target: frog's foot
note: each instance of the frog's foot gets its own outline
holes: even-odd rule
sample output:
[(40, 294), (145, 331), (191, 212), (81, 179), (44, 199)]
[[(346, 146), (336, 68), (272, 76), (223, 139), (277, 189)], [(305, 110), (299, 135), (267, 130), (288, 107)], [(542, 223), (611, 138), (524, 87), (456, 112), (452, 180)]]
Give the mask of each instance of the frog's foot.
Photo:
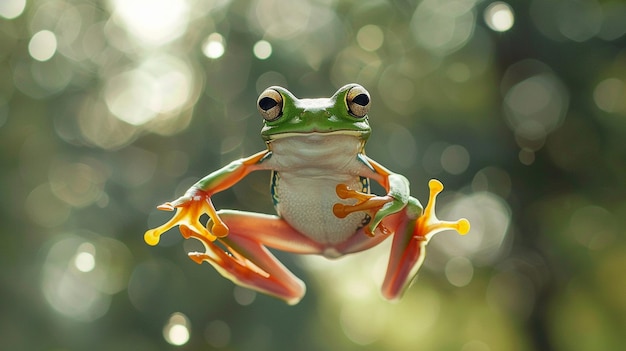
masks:
[(464, 218), (454, 221), (443, 221), (438, 219), (435, 213), (435, 208), (437, 195), (442, 192), (443, 186), (441, 182), (435, 179), (431, 179), (429, 182), (429, 187), (430, 191), (429, 196), (429, 200), (423, 212), (423, 216), (418, 217), (414, 233), (414, 236), (423, 238), (427, 241), (436, 233), (446, 230), (454, 230), (463, 235), (469, 232), (470, 224), (468, 220)]
[[(156, 208), (167, 211), (177, 210), (172, 218), (164, 224), (156, 228), (146, 231), (144, 235), (144, 239), (147, 244), (154, 246), (158, 244), (160, 240), (160, 236), (173, 227), (178, 225), (184, 238), (188, 238), (191, 233), (195, 233), (212, 241), (218, 237), (222, 237), (228, 235), (228, 228), (217, 214), (208, 194), (201, 191), (195, 191), (192, 196), (184, 196), (172, 202), (164, 203)], [(210, 230), (205, 227), (200, 221), (202, 214), (207, 214), (210, 218), (213, 224)]]
[[(355, 212), (362, 211), (366, 212), (373, 218), (385, 206), (393, 202), (394, 198), (388, 195), (382, 196), (360, 192), (350, 188), (345, 184), (339, 184), (336, 188), (336, 192), (339, 198), (344, 199), (355, 199), (358, 201), (353, 205), (349, 205), (340, 203), (336, 203), (333, 207), (333, 212), (336, 217), (340, 218), (344, 218), (350, 214)], [(387, 235), (392, 232), (382, 224), (376, 223), (378, 225), (365, 227), (365, 233), (371, 236), (374, 236), (374, 228), (378, 227), (383, 234)]]
[(401, 225), (397, 228), (392, 245), (392, 249), (386, 274), (382, 288), (383, 295), (390, 300), (395, 300), (400, 298), (402, 294), (414, 279), (425, 258), (425, 247), (434, 234), (447, 230), (454, 230), (463, 235), (469, 231), (470, 227), (469, 221), (464, 218), (454, 221), (443, 221), (438, 219), (435, 213), (436, 197), (443, 189), (443, 185), (437, 180), (433, 179), (429, 181), (430, 194), (428, 203), (421, 216), (416, 218), (410, 213), (417, 213), (418, 209), (411, 200), (405, 211), (407, 215)]

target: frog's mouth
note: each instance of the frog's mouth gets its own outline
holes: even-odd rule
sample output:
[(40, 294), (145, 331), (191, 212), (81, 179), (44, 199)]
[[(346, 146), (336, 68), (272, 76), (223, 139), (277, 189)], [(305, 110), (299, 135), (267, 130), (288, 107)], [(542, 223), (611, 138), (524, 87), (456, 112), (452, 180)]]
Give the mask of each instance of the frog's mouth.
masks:
[(338, 136), (352, 136), (359, 139), (367, 137), (365, 136), (368, 134), (360, 131), (352, 130), (334, 130), (332, 131), (322, 131), (300, 132), (291, 132), (281, 133), (275, 134), (270, 136), (268, 142), (271, 142), (275, 140), (290, 138), (297, 138), (306, 139), (312, 141), (321, 140), (329, 137)]

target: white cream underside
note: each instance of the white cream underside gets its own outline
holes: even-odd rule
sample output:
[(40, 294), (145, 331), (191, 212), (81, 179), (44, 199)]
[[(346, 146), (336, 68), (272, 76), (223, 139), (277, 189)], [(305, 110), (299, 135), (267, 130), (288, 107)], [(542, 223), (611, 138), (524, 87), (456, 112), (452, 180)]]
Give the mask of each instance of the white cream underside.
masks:
[(294, 134), (276, 139), (271, 142), (272, 157), (263, 162), (263, 166), (276, 171), (279, 175), (278, 186), (275, 190), (278, 202), (276, 208), (279, 215), (302, 234), (318, 242), (332, 245), (342, 242), (355, 233), (365, 216), (362, 212), (353, 213), (342, 219), (336, 217), (332, 211), (333, 205), (338, 202), (352, 204), (355, 200), (341, 200), (336, 194), (336, 186), (341, 183), (360, 190), (362, 186), (359, 175), (366, 176), (372, 172), (356, 157), (362, 148), (362, 141), (356, 136), (343, 133), (312, 133), (310, 134)]

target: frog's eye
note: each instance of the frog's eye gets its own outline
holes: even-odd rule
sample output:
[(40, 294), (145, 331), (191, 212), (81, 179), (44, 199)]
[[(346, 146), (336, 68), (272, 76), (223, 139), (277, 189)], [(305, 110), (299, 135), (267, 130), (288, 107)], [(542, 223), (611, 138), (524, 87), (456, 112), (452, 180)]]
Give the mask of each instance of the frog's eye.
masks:
[(359, 86), (355, 86), (349, 90), (346, 96), (346, 103), (350, 113), (355, 117), (362, 118), (366, 116), (369, 110), (371, 101), (369, 93), (363, 87)]
[(283, 104), (283, 100), (282, 96), (279, 92), (271, 88), (264, 91), (259, 97), (257, 103), (257, 107), (259, 112), (263, 117), (266, 121), (271, 121), (275, 120), (282, 115)]

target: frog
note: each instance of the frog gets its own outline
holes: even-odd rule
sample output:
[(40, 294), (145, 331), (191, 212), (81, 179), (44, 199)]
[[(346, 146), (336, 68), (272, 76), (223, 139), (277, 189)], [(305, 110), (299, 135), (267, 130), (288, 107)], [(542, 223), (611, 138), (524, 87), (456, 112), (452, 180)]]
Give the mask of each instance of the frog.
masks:
[[(465, 217), (455, 221), (438, 220), (435, 211), (436, 197), (443, 189), (442, 182), (430, 179), (428, 201), (425, 207), (410, 192), (410, 183), (405, 176), (391, 171), (365, 154), (365, 145), (371, 134), (368, 114), (371, 106), (371, 95), (362, 85), (351, 83), (340, 88), (329, 98), (298, 98), (287, 89), (279, 86), (272, 86), (260, 93), (256, 104), (263, 121), (261, 135), (267, 148), (250, 156), (235, 160), (199, 180), (179, 198), (156, 207), (161, 210), (176, 212), (167, 222), (144, 233), (144, 240), (148, 245), (157, 246), (161, 235), (177, 226), (183, 238), (200, 240), (205, 250), (187, 254), (197, 264), (208, 262), (223, 276), (236, 284), (280, 299), (291, 305), (297, 304), (305, 295), (306, 287), (303, 281), (292, 273), (269, 249), (304, 255), (320, 255), (333, 259), (370, 249), (392, 237), (389, 259), (381, 290), (383, 298), (398, 301), (414, 280), (425, 259), (426, 245), (435, 233), (452, 230), (464, 235), (470, 230), (470, 223)], [(270, 193), (276, 214), (267, 214), (227, 209), (217, 210), (212, 201), (212, 195), (231, 188), (253, 171), (270, 171)], [(381, 195), (373, 193), (370, 186), (374, 180), (387, 192)]]

